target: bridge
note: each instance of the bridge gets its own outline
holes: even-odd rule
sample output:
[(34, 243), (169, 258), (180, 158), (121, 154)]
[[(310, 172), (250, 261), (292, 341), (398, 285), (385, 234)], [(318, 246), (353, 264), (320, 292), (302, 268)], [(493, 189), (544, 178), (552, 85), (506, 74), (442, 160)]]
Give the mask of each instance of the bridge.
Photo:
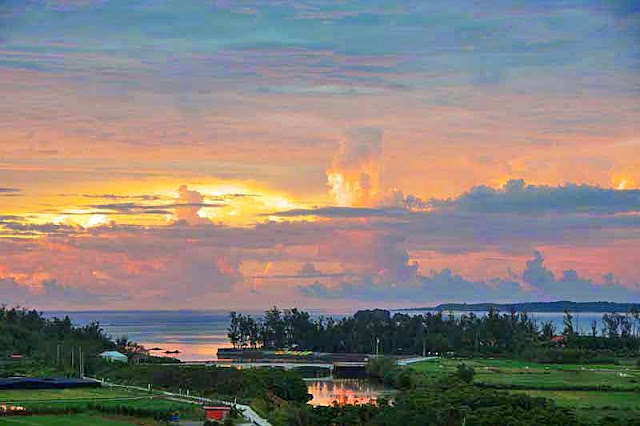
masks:
[[(168, 365), (199, 365), (223, 367), (244, 368), (257, 368), (266, 367), (281, 368), (288, 370), (299, 368), (322, 368), (330, 370), (332, 372), (337, 369), (362, 369), (366, 367), (368, 361), (335, 361), (331, 362), (327, 361), (303, 361), (281, 360), (267, 360), (243, 362), (235, 360), (231, 361), (227, 360), (220, 360), (216, 361), (189, 361), (178, 364), (165, 364)], [(397, 360), (398, 364), (402, 366), (409, 365), (413, 363), (438, 358), (436, 357), (413, 357), (411, 358), (402, 358)]]

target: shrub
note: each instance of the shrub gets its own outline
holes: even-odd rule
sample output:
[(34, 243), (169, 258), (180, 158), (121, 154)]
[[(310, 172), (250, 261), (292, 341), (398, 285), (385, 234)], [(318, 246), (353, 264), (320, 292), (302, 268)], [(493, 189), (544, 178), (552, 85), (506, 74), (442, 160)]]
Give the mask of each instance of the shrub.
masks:
[(472, 383), (475, 375), (475, 371), (473, 367), (467, 365), (467, 364), (462, 363), (457, 365), (455, 376), (464, 382), (468, 383)]

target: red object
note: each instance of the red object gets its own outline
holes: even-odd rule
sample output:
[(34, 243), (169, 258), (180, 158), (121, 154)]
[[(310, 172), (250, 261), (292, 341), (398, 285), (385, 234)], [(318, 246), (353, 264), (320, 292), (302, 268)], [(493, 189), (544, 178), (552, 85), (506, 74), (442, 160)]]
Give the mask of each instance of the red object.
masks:
[(205, 406), (206, 419), (211, 420), (224, 421), (228, 416), (231, 408), (227, 406)]

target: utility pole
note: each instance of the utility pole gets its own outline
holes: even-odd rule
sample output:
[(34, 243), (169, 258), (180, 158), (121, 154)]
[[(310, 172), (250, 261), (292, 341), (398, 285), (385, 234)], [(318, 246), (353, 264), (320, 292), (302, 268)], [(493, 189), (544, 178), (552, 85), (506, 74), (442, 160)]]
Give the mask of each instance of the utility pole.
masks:
[(59, 343), (57, 346), (57, 351), (56, 364), (59, 368), (60, 365), (61, 357), (61, 346)]
[(379, 346), (380, 340), (377, 336), (376, 339), (376, 358), (380, 357), (379, 356)]
[(82, 347), (79, 347), (79, 356), (80, 364), (79, 366), (80, 378), (84, 378), (84, 371), (85, 373), (84, 364), (84, 354), (82, 350)]

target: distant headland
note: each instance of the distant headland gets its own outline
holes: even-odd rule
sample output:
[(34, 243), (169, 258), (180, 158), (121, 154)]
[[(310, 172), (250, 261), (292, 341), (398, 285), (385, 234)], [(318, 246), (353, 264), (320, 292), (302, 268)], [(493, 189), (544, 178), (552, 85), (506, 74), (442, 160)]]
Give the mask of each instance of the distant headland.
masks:
[(541, 302), (507, 303), (503, 304), (497, 303), (476, 303), (472, 304), (462, 303), (453, 303), (441, 304), (434, 307), (424, 307), (397, 309), (397, 311), (487, 311), (493, 308), (500, 311), (508, 311), (512, 309), (517, 311), (536, 312), (562, 312), (566, 310), (573, 312), (626, 312), (634, 308), (640, 307), (640, 303), (621, 303), (601, 301), (590, 302), (555, 301), (553, 302)]

